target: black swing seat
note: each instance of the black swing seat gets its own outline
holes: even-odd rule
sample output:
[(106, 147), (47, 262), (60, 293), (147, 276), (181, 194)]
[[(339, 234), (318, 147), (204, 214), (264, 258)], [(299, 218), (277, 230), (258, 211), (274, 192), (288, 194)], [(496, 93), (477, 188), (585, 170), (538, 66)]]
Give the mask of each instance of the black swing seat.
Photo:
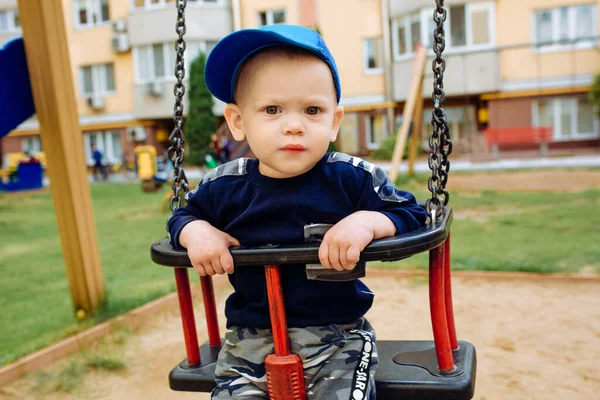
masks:
[[(476, 363), (476, 352), (474, 346), (467, 342), (459, 341), (459, 349), (453, 352), (455, 369), (447, 374), (439, 371), (433, 341), (377, 341), (379, 362), (375, 375), (378, 399), (404, 399), (467, 400), (473, 397), (475, 385)], [(452, 209), (447, 206), (436, 222), (413, 232), (373, 241), (361, 254), (361, 261), (395, 261), (441, 246), (447, 238), (452, 220)], [(260, 248), (249, 248), (239, 247), (231, 249), (236, 267), (251, 265), (318, 263), (318, 244), (280, 247), (276, 245), (271, 245)], [(200, 347), (201, 357), (201, 365), (190, 366), (185, 359), (170, 372), (169, 379), (171, 389), (178, 391), (210, 392), (215, 386), (214, 373), (219, 347), (211, 347), (206, 343)], [(185, 251), (172, 250), (166, 238), (153, 244), (151, 250), (152, 260), (157, 264), (173, 267), (192, 267)]]
[[(377, 347), (379, 362), (375, 375), (377, 400), (394, 400), (398, 399), (419, 400), (468, 400), (473, 398), (475, 383), (476, 359), (475, 349), (473, 345), (467, 342), (459, 341), (459, 349), (453, 353), (455, 365), (455, 370), (446, 374), (440, 372), (437, 367), (437, 361), (433, 341), (377, 341)], [(177, 391), (210, 392), (215, 386), (214, 373), (219, 347), (212, 347), (207, 342), (200, 347), (202, 364), (198, 366), (189, 366), (186, 358), (169, 373), (170, 389)]]

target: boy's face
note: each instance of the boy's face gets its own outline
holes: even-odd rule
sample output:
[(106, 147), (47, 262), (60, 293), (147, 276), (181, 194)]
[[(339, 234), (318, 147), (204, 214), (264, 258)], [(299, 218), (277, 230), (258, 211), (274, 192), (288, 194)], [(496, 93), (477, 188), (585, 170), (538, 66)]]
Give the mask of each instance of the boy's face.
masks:
[(343, 107), (337, 105), (336, 94), (330, 69), (324, 62), (315, 56), (305, 55), (290, 56), (283, 51), (260, 53), (245, 65), (240, 76), (236, 96), (237, 104), (228, 104), (225, 109), (225, 116), (234, 137), (238, 141), (246, 138), (251, 149), (259, 160), (259, 170), (263, 175), (274, 178), (289, 178), (305, 173), (313, 167), (323, 156), (327, 150), (329, 143), (336, 139), (343, 114)]

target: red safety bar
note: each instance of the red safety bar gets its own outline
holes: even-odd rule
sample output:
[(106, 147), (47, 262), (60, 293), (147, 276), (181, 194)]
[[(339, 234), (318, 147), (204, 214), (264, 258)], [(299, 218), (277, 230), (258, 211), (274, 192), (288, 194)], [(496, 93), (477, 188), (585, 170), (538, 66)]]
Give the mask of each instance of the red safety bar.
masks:
[[(268, 356), (265, 360), (269, 395), (271, 400), (299, 400), (307, 398), (301, 359), (291, 352), (287, 329), (284, 299), (280, 279), (280, 270), (278, 265), (266, 265), (265, 270), (275, 353)], [(429, 286), (430, 308), (435, 347), (440, 371), (449, 372), (454, 370), (453, 350), (458, 350), (458, 345), (454, 322), (452, 299), (450, 269), (450, 233), (444, 243), (430, 251), (429, 262)], [(187, 268), (175, 268), (175, 273), (188, 361), (189, 365), (197, 365), (201, 363), (195, 324)], [(211, 277), (202, 277), (201, 281), (209, 335), (210, 346), (219, 346), (220, 342), (213, 286)]]

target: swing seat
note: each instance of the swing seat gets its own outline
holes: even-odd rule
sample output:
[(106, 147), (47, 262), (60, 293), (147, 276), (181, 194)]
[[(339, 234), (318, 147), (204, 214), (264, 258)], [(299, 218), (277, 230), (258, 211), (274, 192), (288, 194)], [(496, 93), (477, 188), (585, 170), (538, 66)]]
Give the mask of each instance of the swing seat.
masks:
[[(375, 376), (378, 399), (399, 399), (468, 400), (473, 397), (475, 385), (476, 365), (476, 352), (473, 345), (464, 341), (458, 341), (458, 349), (452, 351), (453, 370), (446, 372), (440, 372), (434, 341), (378, 341), (379, 364)], [(448, 238), (452, 219), (452, 209), (446, 205), (443, 213), (435, 224), (430, 224), (412, 232), (373, 241), (361, 254), (361, 261), (392, 261), (407, 258), (413, 255), (443, 246)], [(231, 249), (236, 268), (251, 265), (318, 263), (318, 246), (311, 244), (294, 246), (255, 248), (236, 247)], [(186, 358), (171, 371), (169, 379), (171, 389), (179, 391), (210, 392), (215, 386), (214, 374), (219, 348), (206, 343), (200, 347), (200, 362), (196, 365), (189, 365)], [(152, 245), (151, 252), (152, 260), (157, 264), (179, 268), (190, 268), (191, 264), (186, 252), (173, 250), (165, 238)]]
[[(441, 373), (437, 368), (437, 362), (433, 341), (377, 341), (379, 363), (375, 374), (377, 400), (394, 400), (398, 399), (417, 400), (467, 400), (472, 399), (474, 392), (476, 364), (476, 355), (474, 346), (467, 342), (459, 341), (459, 349), (453, 353), (455, 364), (455, 370), (447, 374)], [(209, 392), (215, 387), (214, 374), (219, 347), (212, 347), (207, 342), (200, 347), (202, 364), (198, 366), (189, 366), (186, 358), (172, 370), (169, 375), (170, 388), (176, 391)]]

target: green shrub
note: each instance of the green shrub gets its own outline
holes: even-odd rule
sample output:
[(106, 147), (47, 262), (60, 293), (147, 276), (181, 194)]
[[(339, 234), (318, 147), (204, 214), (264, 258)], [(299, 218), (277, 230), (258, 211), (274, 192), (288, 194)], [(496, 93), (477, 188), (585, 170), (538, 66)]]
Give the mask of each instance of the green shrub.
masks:
[(595, 111), (599, 116), (600, 114), (600, 73), (596, 74), (595, 74), (592, 85), (591, 85), (589, 94), (588, 95), (589, 101), (593, 104)]
[(217, 120), (212, 111), (213, 103), (212, 97), (206, 86), (204, 79), (204, 70), (206, 62), (206, 56), (201, 52), (198, 57), (192, 61), (190, 68), (189, 92), (189, 111), (185, 121), (185, 135), (189, 153), (186, 153), (186, 160), (189, 164), (196, 165), (203, 165), (205, 161), (204, 155), (210, 152), (209, 144), (211, 136), (215, 131), (217, 127)]
[[(377, 149), (372, 152), (371, 158), (375, 160), (384, 160), (388, 161), (392, 160), (397, 135), (393, 134), (382, 141)], [(408, 157), (410, 145), (410, 139), (406, 141), (404, 150), (403, 159), (407, 159)]]

